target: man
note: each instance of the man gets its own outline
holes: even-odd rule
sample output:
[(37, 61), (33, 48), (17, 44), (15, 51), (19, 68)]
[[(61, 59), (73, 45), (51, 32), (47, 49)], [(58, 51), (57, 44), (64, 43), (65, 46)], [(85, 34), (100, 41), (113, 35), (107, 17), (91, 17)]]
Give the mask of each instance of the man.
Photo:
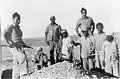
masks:
[[(79, 19), (77, 23), (76, 28), (77, 35), (81, 37), (82, 35), (83, 37), (83, 33), (81, 31), (84, 29), (88, 30), (88, 32), (90, 35), (93, 34), (95, 27), (95, 26), (94, 22), (92, 18), (87, 16), (87, 10), (84, 8), (82, 8), (81, 11), (82, 18)], [(80, 33), (78, 29), (80, 28)]]
[(17, 13), (14, 13), (12, 18), (13, 22), (13, 24), (9, 25), (6, 29), (4, 33), (4, 37), (7, 43), (10, 48), (9, 49), (13, 56), (13, 66), (12, 79), (19, 79), (20, 77), (28, 74), (28, 66), (27, 57), (24, 50), (24, 46), (25, 46), (27, 45), (23, 42), (22, 37), (23, 35), (19, 25), (20, 23), (20, 19), (21, 19), (20, 15), (16, 12)]
[(47, 67), (48, 58), (46, 54), (43, 52), (43, 48), (41, 47), (40, 46), (37, 52), (38, 53), (34, 55), (34, 57), (33, 61), (37, 66), (38, 70), (43, 68), (46, 67)]
[[(45, 31), (45, 38), (47, 43), (50, 47), (50, 60), (51, 64), (53, 64), (58, 61), (58, 57), (59, 55), (58, 51), (59, 37), (60, 39), (61, 26), (54, 21), (56, 20), (55, 16), (51, 16), (50, 19), (51, 22), (47, 27)], [(55, 54), (54, 52), (55, 50)]]
[(102, 63), (103, 61), (103, 53), (100, 51), (102, 51), (102, 47), (103, 43), (104, 42), (106, 37), (106, 33), (103, 31), (104, 27), (102, 23), (100, 22), (96, 24), (96, 26), (98, 33), (94, 35), (95, 47), (95, 52), (96, 50), (95, 54), (96, 52), (95, 61), (96, 59), (95, 66), (97, 68), (104, 69), (104, 67)]

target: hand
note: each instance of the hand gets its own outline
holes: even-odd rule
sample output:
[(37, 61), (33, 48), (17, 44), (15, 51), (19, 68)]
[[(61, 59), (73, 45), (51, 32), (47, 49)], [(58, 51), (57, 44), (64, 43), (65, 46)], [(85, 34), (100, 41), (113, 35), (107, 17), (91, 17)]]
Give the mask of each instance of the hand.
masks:
[(81, 37), (81, 34), (79, 32), (78, 36)]
[(49, 42), (47, 41), (46, 42), (49, 46)]

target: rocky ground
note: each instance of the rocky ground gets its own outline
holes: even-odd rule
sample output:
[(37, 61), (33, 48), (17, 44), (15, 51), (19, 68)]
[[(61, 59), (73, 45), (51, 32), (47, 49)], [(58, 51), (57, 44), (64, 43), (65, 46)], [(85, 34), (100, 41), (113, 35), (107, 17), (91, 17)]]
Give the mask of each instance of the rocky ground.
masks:
[[(45, 68), (41, 69), (42, 70), (37, 70), (36, 65), (34, 65), (31, 61), (33, 54), (37, 51), (35, 50), (26, 49), (26, 53), (28, 57), (29, 63), (29, 69), (31, 74), (29, 76), (25, 76), (21, 78), (24, 79), (97, 79), (95, 78), (99, 79), (103, 79), (110, 78), (113, 76), (107, 73), (103, 72), (102, 72), (97, 69), (92, 70), (88, 71), (87, 75), (82, 68), (75, 67), (74, 68), (72, 63), (64, 62), (60, 62)], [(12, 77), (12, 58), (10, 55), (8, 58), (4, 59), (3, 58), (2, 65), (0, 65), (2, 68), (2, 73), (1, 77), (3, 77), (0, 79), (11, 79)], [(48, 48), (46, 48), (44, 49), (48, 51)]]

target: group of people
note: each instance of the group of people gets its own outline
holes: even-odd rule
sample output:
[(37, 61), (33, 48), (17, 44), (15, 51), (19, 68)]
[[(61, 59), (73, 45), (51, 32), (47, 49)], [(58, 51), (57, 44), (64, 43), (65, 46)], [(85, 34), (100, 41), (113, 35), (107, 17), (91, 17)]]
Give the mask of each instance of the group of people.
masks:
[[(78, 20), (75, 30), (78, 36), (78, 41), (73, 41), (70, 37), (67, 31), (67, 29), (61, 29), (61, 26), (54, 21), (56, 20), (55, 16), (52, 16), (50, 19), (51, 22), (47, 27), (45, 31), (45, 33), (46, 43), (49, 45), (50, 49), (50, 60), (51, 64), (57, 63), (57, 62), (65, 60), (65, 61), (74, 62), (75, 58), (76, 59), (74, 55), (76, 53), (80, 53), (80, 58), (82, 62), (82, 67), (83, 67), (85, 71), (90, 70), (96, 68), (101, 69), (101, 70), (114, 75), (118, 77), (119, 73), (119, 63), (120, 47), (113, 35), (112, 33), (108, 35), (103, 31), (104, 27), (103, 23), (100, 22), (95, 25), (95, 24), (92, 18), (87, 16), (87, 11), (84, 7), (83, 9), (82, 7), (81, 12), (82, 17)], [(80, 46), (80, 52), (73, 52), (75, 46), (79, 46), (78, 45)], [(97, 31), (99, 31), (95, 34), (94, 32), (96, 26)]]
[[(103, 69), (107, 72), (112, 74), (116, 76), (118, 76), (118, 72), (119, 56), (119, 51), (118, 51), (120, 48), (117, 44), (113, 36), (111, 35), (105, 35), (107, 34), (103, 31), (104, 27), (102, 23), (98, 23), (96, 24), (96, 28), (98, 32), (97, 34), (94, 34), (95, 24), (92, 18), (87, 16), (87, 10), (84, 8), (82, 8), (81, 11), (82, 16), (78, 21), (75, 29), (78, 36), (78, 41), (73, 41), (69, 35), (67, 31), (67, 29), (62, 29), (60, 25), (55, 22), (56, 19), (55, 16), (51, 16), (50, 19), (51, 23), (49, 24), (45, 30), (45, 39), (47, 44), (49, 45), (50, 49), (49, 54), (50, 52), (50, 59), (48, 59), (47, 55), (43, 54), (45, 53), (38, 53), (41, 52), (42, 52), (43, 49), (41, 47), (36, 55), (36, 59), (34, 62), (38, 62), (37, 60), (42, 61), (40, 60), (44, 60), (45, 61), (40, 63), (43, 64), (44, 62), (44, 66), (47, 67), (47, 61), (49, 60), (51, 65), (55, 64), (55, 63), (63, 61), (74, 62), (75, 59), (74, 54), (76, 53), (80, 53), (80, 58), (82, 62), (82, 66), (86, 71), (94, 68), (98, 68)], [(9, 25), (5, 30), (4, 35), (4, 37), (9, 47), (9, 49), (13, 56), (13, 66), (12, 79), (18, 79), (25, 75), (29, 75), (28, 63), (27, 56), (24, 49), (26, 47), (27, 47), (31, 48), (25, 44), (22, 39), (22, 35), (23, 35), (19, 25), (21, 19), (20, 14), (16, 13), (14, 13), (12, 17), (13, 21), (13, 24)], [(73, 52), (74, 47), (79, 45), (80, 47), (80, 52)]]

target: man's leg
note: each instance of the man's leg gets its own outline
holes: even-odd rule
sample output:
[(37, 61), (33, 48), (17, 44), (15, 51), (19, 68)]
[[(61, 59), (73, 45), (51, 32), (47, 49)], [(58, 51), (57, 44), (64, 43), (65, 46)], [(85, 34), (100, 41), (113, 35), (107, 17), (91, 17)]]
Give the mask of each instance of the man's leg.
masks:
[(112, 66), (113, 68), (113, 75), (119, 77), (118, 70), (118, 61), (116, 60)]
[(54, 64), (55, 64), (54, 55), (54, 42), (53, 41), (49, 41), (50, 49), (50, 59), (51, 65)]
[(59, 45), (60, 47), (59, 42), (54, 42), (55, 44), (55, 53), (54, 54), (55, 62), (59, 62), (60, 60), (60, 49)]
[(89, 70), (93, 68), (93, 59), (92, 58), (90, 59), (91, 58), (88, 59), (89, 63)]
[(86, 70), (88, 70), (88, 59), (87, 58), (83, 58), (83, 68)]
[(109, 58), (105, 59), (105, 64), (106, 62), (105, 67), (105, 71), (108, 73), (112, 74), (112, 67), (111, 69), (112, 65), (111, 67), (111, 62)]
[[(100, 59), (99, 55), (95, 55), (95, 66), (96, 68), (100, 68)], [(99, 52), (94, 52), (97, 54), (99, 54)]]
[(18, 56), (17, 58), (18, 50), (17, 52), (16, 48), (11, 48), (8, 50), (12, 53), (13, 57), (13, 61), (12, 72), (12, 79), (19, 79), (20, 77), (19, 70), (19, 66), (18, 63), (19, 65), (18, 60)]

